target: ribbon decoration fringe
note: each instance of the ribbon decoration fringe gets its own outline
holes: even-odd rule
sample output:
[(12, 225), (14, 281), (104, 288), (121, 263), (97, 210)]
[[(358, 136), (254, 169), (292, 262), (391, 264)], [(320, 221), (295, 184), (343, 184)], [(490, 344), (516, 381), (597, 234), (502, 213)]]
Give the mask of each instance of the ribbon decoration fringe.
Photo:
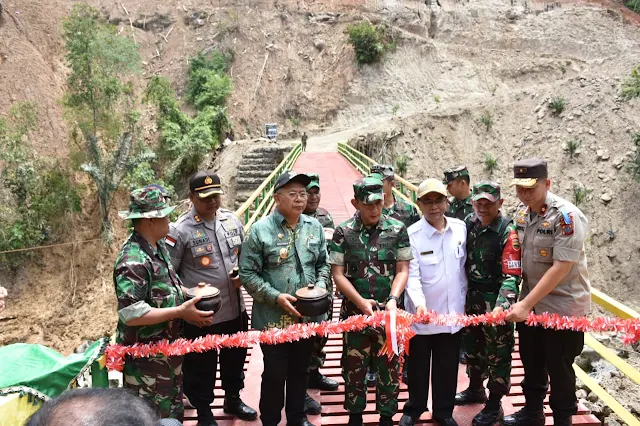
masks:
[[(181, 356), (189, 353), (216, 350), (227, 347), (249, 347), (258, 344), (266, 344), (270, 345), (291, 342), (312, 337), (360, 331), (368, 327), (378, 328), (387, 324), (386, 312), (377, 311), (371, 316), (357, 315), (338, 322), (325, 321), (320, 323), (295, 324), (283, 329), (274, 328), (270, 330), (241, 332), (230, 335), (209, 335), (191, 340), (182, 338), (172, 341), (163, 340), (147, 344), (136, 344), (129, 346), (118, 344), (108, 346), (106, 350), (106, 365), (109, 370), (123, 371), (125, 357), (138, 358), (154, 357), (159, 355), (170, 356)], [(570, 317), (547, 313), (539, 314), (530, 313), (525, 324), (558, 330), (571, 330), (585, 332), (615, 332), (623, 334), (622, 340), (625, 345), (640, 341), (640, 319), (626, 319), (606, 317), (598, 317), (591, 319), (584, 317)], [(397, 347), (401, 357), (408, 348), (409, 341), (415, 334), (411, 327), (414, 322), (442, 326), (460, 326), (464, 327), (484, 325), (493, 326), (506, 324), (505, 318), (506, 312), (479, 315), (439, 314), (433, 311), (422, 314), (412, 314), (397, 309), (395, 333), (397, 338)], [(392, 343), (388, 341), (380, 352), (392, 358), (397, 352), (391, 347)]]

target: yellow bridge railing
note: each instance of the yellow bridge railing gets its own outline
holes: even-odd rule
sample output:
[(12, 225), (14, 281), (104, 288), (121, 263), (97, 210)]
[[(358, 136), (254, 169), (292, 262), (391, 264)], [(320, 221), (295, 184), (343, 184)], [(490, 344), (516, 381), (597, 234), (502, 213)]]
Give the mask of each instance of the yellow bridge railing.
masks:
[[(631, 426), (640, 426), (640, 421), (624, 407), (581, 368), (574, 363), (573, 367), (578, 378), (605, 403), (626, 423)], [(640, 372), (624, 361), (612, 350), (601, 343), (590, 334), (585, 333), (585, 344), (592, 348), (603, 358), (636, 383), (640, 385)], [(634, 310), (615, 300), (598, 290), (591, 288), (592, 301), (609, 312), (621, 318), (640, 318), (639, 314)], [(365, 175), (369, 174), (370, 166), (377, 162), (346, 143), (338, 143), (338, 150), (355, 168)], [(406, 199), (415, 203), (417, 190), (416, 186), (408, 182), (396, 174), (395, 180), (399, 183), (399, 188), (394, 188), (394, 193)]]
[(295, 163), (301, 152), (301, 144), (296, 144), (293, 148), (283, 160), (242, 205), (235, 213), (237, 217), (244, 221), (244, 229), (246, 233), (253, 223), (269, 213), (273, 207), (274, 201), (272, 196), (275, 183), (277, 178), (283, 171), (291, 169)]
[[(364, 175), (369, 175), (370, 167), (377, 162), (354, 148), (345, 143), (338, 143), (338, 152), (344, 156), (354, 167)], [(417, 194), (417, 187), (396, 173), (395, 178), (398, 187), (394, 188), (394, 194), (415, 205)]]

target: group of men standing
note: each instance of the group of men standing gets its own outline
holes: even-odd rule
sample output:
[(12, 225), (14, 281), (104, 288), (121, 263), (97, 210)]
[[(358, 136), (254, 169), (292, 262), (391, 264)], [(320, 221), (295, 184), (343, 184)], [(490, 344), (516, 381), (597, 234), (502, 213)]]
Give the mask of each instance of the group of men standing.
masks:
[[(229, 334), (248, 329), (248, 319), (240, 292), (242, 285), (253, 298), (252, 329), (283, 328), (296, 323), (329, 319), (332, 310), (317, 318), (304, 318), (296, 308), (296, 291), (311, 284), (333, 296), (333, 282), (342, 298), (341, 318), (401, 308), (416, 314), (432, 310), (442, 314), (479, 314), (507, 311), (507, 325), (466, 328), (416, 324), (406, 365), (409, 393), (399, 425), (414, 425), (426, 409), (431, 382), (433, 420), (441, 425), (455, 426), (454, 405), (485, 403), (473, 421), (474, 426), (492, 425), (500, 421), (506, 425), (545, 425), (542, 404), (550, 379), (553, 384), (550, 401), (556, 425), (569, 425), (576, 409), (575, 378), (571, 365), (583, 346), (583, 333), (536, 328), (521, 323), (530, 311), (583, 316), (589, 309), (589, 290), (584, 245), (588, 221), (574, 205), (550, 192), (546, 160), (530, 159), (515, 163), (513, 184), (522, 204), (514, 220), (501, 214), (502, 199), (500, 184), (484, 180), (472, 186), (465, 166), (447, 170), (443, 179), (427, 179), (418, 186), (417, 207), (393, 192), (395, 177), (392, 165), (373, 165), (370, 174), (353, 183), (355, 216), (336, 227), (329, 212), (320, 207), (320, 183), (318, 175), (288, 171), (279, 176), (274, 187), (275, 211), (252, 226), (247, 236), (234, 213), (221, 208), (222, 185), (214, 172), (198, 172), (190, 181), (192, 209), (169, 226), (168, 214), (172, 211), (162, 187), (152, 185), (133, 192), (129, 211), (121, 215), (134, 220), (134, 229), (119, 255), (114, 273), (119, 313), (118, 342), (130, 344), (177, 338), (181, 331), (188, 339), (209, 334)], [(217, 425), (210, 410), (218, 360), (225, 397), (224, 410), (243, 420), (254, 420), (259, 414), (240, 400), (246, 348), (225, 349), (180, 357), (125, 360), (125, 386), (151, 400), (164, 417), (182, 418), (182, 375), (184, 369), (184, 393), (197, 411), (199, 425)], [(326, 340), (318, 337), (273, 345), (261, 345), (264, 361), (259, 408), (262, 425), (277, 426), (284, 408), (288, 426), (312, 426), (305, 415), (321, 413), (321, 405), (307, 394), (307, 388), (336, 390), (339, 383), (320, 374)], [(375, 383), (380, 426), (391, 425), (398, 408), (400, 369), (398, 358), (378, 354), (386, 339), (385, 329), (369, 327), (359, 332), (344, 332), (342, 367), (349, 426), (363, 425), (367, 383)], [(514, 346), (514, 322), (519, 330), (521, 358), (526, 372), (522, 385), (527, 405), (516, 413), (505, 417), (500, 402), (510, 389), (511, 354)], [(183, 301), (186, 291), (204, 281), (219, 289), (223, 307), (215, 314), (194, 308), (199, 298)], [(469, 388), (456, 394), (458, 359), (462, 340), (466, 349)]]

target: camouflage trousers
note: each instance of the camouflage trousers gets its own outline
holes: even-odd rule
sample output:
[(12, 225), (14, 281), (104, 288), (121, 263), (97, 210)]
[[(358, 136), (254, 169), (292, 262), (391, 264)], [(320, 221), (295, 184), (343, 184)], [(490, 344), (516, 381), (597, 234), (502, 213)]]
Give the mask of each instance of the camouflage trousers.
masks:
[(397, 357), (390, 359), (386, 356), (377, 356), (385, 341), (385, 334), (382, 328), (375, 329), (368, 328), (360, 332), (351, 332), (343, 334), (343, 352), (341, 362), (343, 376), (345, 383), (345, 399), (344, 408), (351, 413), (359, 413), (365, 411), (367, 388), (365, 382), (368, 366), (372, 365), (374, 370), (377, 374), (376, 397), (376, 407), (379, 415), (392, 416), (397, 412), (399, 388), (399, 363)]
[(162, 418), (172, 418), (182, 421), (184, 414), (183, 398), (182, 367), (183, 358), (179, 356), (171, 357), (160, 356), (153, 358), (126, 359), (123, 372), (124, 387), (129, 389), (139, 396), (149, 401)]
[[(493, 393), (500, 395), (506, 395), (510, 388), (510, 382), (512, 355), (515, 343), (513, 323), (501, 326), (482, 326), (468, 327), (464, 329), (463, 339), (467, 354), (467, 373), (473, 382), (481, 382), (488, 378), (487, 388)], [(479, 290), (469, 289), (467, 295), (465, 310), (467, 314), (482, 314), (492, 311), (495, 306), (498, 293), (477, 291)]]

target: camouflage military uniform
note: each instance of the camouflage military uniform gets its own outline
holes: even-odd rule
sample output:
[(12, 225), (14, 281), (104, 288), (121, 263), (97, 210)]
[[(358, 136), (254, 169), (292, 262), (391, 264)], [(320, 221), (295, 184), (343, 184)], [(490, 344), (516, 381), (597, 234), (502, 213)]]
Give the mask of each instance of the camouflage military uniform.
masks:
[(316, 211), (312, 213), (304, 213), (308, 216), (317, 219), (324, 228), (329, 228), (334, 229), (335, 225), (332, 217), (330, 213), (324, 208), (318, 207)]
[(449, 205), (446, 210), (445, 215), (449, 217), (453, 217), (464, 221), (467, 216), (473, 212), (473, 206), (471, 200), (471, 195), (463, 200), (459, 200), (454, 197), (449, 197)]
[[(382, 216), (374, 228), (368, 229), (364, 226), (358, 212), (354, 217), (338, 226), (334, 234), (330, 247), (329, 264), (343, 266), (345, 276), (362, 297), (384, 303), (390, 293), (395, 274), (396, 261), (410, 261), (412, 256), (406, 227), (398, 220)], [(384, 329), (379, 328), (368, 328), (360, 332), (344, 333), (343, 338), (343, 353), (341, 361), (345, 383), (345, 400), (344, 407), (351, 413), (362, 413), (366, 405), (366, 393), (365, 378), (371, 357), (378, 377), (376, 407), (381, 416), (393, 416), (397, 410), (397, 400), (399, 389), (399, 365), (396, 357), (390, 359), (386, 356), (377, 356), (385, 341)], [(361, 313), (354, 303), (346, 299), (342, 303), (341, 319)]]
[(382, 212), (385, 216), (396, 219), (402, 222), (407, 228), (414, 223), (420, 220), (420, 215), (417, 210), (415, 206), (409, 203), (403, 199), (399, 197), (395, 197), (395, 203), (391, 207), (387, 208), (383, 208)]
[[(127, 326), (126, 321), (143, 316), (153, 308), (167, 308), (179, 306), (184, 301), (180, 281), (172, 266), (169, 254), (163, 241), (158, 241), (157, 246), (153, 247), (140, 235), (134, 231), (123, 245), (116, 261), (113, 276), (118, 303), (119, 319), (117, 327), (116, 342), (126, 345), (143, 344), (165, 339), (172, 340), (179, 338), (182, 321), (177, 319), (157, 324), (140, 326)], [(184, 408), (182, 401), (182, 356), (165, 357), (161, 355), (151, 358), (125, 359), (124, 370), (124, 386), (150, 401), (162, 417), (182, 420)], [(137, 190), (132, 193), (132, 205), (135, 197), (142, 198), (150, 204), (157, 204), (158, 209), (148, 213), (133, 213), (126, 215), (128, 219), (144, 217), (164, 217), (174, 208), (165, 207), (164, 199), (157, 189)]]
[[(467, 255), (466, 268), (468, 280), (468, 290), (466, 299), (465, 310), (468, 315), (477, 315), (492, 311), (498, 305), (506, 311), (517, 299), (520, 280), (520, 266), (519, 255), (513, 259), (506, 259), (505, 250), (517, 248), (511, 252), (519, 251), (518, 237), (513, 220), (499, 215), (488, 227), (482, 227), (481, 220), (471, 213), (465, 220), (467, 227)], [(514, 346), (514, 334), (513, 323), (501, 326), (479, 326), (466, 328), (463, 338), (467, 354), (467, 372), (470, 377), (483, 380), (489, 378), (487, 386), (489, 390), (497, 395), (506, 395), (510, 389), (511, 357)]]

